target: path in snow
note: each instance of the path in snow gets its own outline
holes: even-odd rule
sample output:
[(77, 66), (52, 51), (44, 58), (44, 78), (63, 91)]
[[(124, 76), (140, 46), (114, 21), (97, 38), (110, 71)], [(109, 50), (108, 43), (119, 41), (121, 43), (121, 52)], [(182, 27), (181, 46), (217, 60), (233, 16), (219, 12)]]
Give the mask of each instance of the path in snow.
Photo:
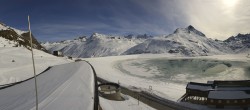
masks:
[[(95, 86), (93, 70), (91, 69), (90, 65), (85, 62), (75, 62), (77, 63), (72, 63), (55, 66), (45, 72), (37, 77), (38, 85), (39, 110), (73, 110), (77, 109), (86, 110), (93, 110), (94, 104), (94, 96)], [(34, 79), (31, 79), (25, 82), (0, 90), (0, 110), (26, 110), (35, 109), (35, 90)]]

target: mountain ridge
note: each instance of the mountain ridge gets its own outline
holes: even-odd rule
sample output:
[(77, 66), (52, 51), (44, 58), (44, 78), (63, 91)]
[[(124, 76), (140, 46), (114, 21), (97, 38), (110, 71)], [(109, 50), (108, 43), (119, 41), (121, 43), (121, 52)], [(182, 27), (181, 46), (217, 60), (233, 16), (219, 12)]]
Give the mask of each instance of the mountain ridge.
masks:
[(231, 54), (235, 52), (229, 47), (227, 42), (220, 41), (211, 39), (206, 37), (202, 32), (196, 29), (191, 25), (187, 26), (189, 27), (183, 28), (177, 28), (172, 34), (159, 36), (141, 35), (137, 35), (117, 36), (94, 33), (88, 38), (86, 38), (86, 41), (75, 41), (67, 44), (59, 43), (53, 45), (51, 44), (41, 44), (45, 47), (51, 52), (55, 50), (62, 51), (65, 55), (69, 56), (78, 57), (95, 57), (112, 56), (121, 55), (138, 54), (151, 53), (155, 54), (160, 53), (171, 54), (175, 54), (189, 56), (199, 56), (221, 54)]
[[(0, 22), (0, 47), (20, 47), (22, 46), (27, 48), (28, 49), (30, 48), (30, 44), (29, 41), (30, 43), (29, 31), (22, 31), (15, 28), (10, 27), (5, 24)], [(46, 51), (45, 48), (42, 47), (40, 43), (36, 40), (34, 36), (32, 34), (32, 37), (33, 47), (40, 50)]]
[[(189, 56), (200, 56), (218, 54), (223, 54), (224, 52), (229, 53), (231, 53), (231, 50), (224, 45), (206, 37), (203, 33), (197, 30), (192, 26), (191, 25), (185, 28), (179, 28), (175, 30), (173, 34), (170, 34), (166, 36), (160, 37), (154, 37), (153, 39), (149, 39), (145, 42), (132, 48), (125, 52), (123, 53), (126, 54), (132, 54), (151, 53), (167, 53), (184, 55)], [(228, 51), (223, 51), (226, 50)]]
[(228, 44), (229, 47), (237, 53), (249, 53), (250, 51), (250, 34), (241, 34), (239, 33), (238, 35), (229, 37), (228, 39), (224, 41), (224, 42)]

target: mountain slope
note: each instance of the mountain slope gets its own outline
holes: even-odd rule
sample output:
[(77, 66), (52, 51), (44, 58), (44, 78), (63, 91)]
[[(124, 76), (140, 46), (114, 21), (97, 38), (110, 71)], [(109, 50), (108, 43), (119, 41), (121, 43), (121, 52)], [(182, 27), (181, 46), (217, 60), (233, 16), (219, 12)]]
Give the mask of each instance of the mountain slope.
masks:
[[(22, 31), (8, 26), (2, 23), (0, 23), (0, 47), (23, 47), (30, 48), (30, 45), (29, 40), (30, 42), (29, 32), (27, 31)], [(32, 39), (33, 43), (33, 47), (40, 50), (45, 50), (40, 44), (34, 37), (32, 34), (33, 41)]]
[(111, 36), (102, 34), (94, 33), (93, 35), (85, 40), (81, 40), (77, 39), (72, 41), (58, 43), (54, 43), (50, 44), (48, 43), (42, 44), (45, 48), (51, 52), (57, 50), (63, 51), (64, 55), (75, 57), (95, 57), (110, 56), (114, 56), (119, 55), (126, 51), (128, 49), (144, 41), (147, 36), (148, 35), (138, 36), (131, 36), (133, 35), (127, 36)]
[(237, 53), (249, 53), (250, 51), (250, 34), (238, 34), (237, 36), (233, 36), (224, 41), (226, 43), (227, 43), (228, 46)]
[(192, 26), (188, 26), (187, 28), (178, 28), (174, 33), (167, 36), (161, 36), (146, 40), (146, 41), (130, 49), (123, 53), (124, 54), (132, 54), (151, 53), (171, 53), (185, 55), (189, 56), (206, 55), (221, 54), (226, 53), (230, 53), (232, 52), (230, 48), (223, 44), (208, 38), (201, 32), (197, 30)]
[(57, 50), (62, 51), (65, 55), (75, 57), (99, 57), (106, 56), (127, 55), (132, 54), (155, 53), (153, 54), (161, 53), (165, 53), (182, 55), (189, 56), (200, 56), (209, 55), (224, 54), (233, 53), (233, 51), (226, 42), (215, 40), (208, 38), (201, 32), (197, 30), (191, 25), (185, 28), (180, 28), (176, 29), (174, 33), (166, 36), (156, 36), (154, 37), (146, 35), (141, 35), (135, 36), (131, 35), (125, 36), (111, 36), (95, 33), (90, 37), (83, 40), (79, 39), (71, 40), (64, 41), (59, 43), (48, 43), (42, 44), (45, 48), (51, 52)]

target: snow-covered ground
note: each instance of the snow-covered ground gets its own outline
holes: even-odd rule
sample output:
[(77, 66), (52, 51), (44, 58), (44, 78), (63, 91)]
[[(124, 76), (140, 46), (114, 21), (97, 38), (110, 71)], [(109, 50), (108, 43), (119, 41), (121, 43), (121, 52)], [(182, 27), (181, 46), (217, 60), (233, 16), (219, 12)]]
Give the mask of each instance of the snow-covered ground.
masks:
[(11, 41), (4, 38), (0, 37), (0, 47), (12, 47), (16, 45), (17, 43), (18, 42)]
[[(116, 56), (110, 57), (90, 58), (84, 59), (91, 63), (95, 67), (98, 77), (114, 82), (118, 82), (122, 85), (126, 87), (131, 88), (134, 86), (139, 88), (145, 91), (149, 91), (149, 86), (152, 86), (152, 92), (162, 97), (175, 101), (177, 101), (185, 92), (186, 83), (190, 81), (205, 82), (208, 80), (213, 80), (215, 79), (228, 80), (232, 79), (233, 80), (249, 79), (249, 73), (246, 73), (244, 69), (246, 65), (244, 64), (249, 64), (250, 58), (246, 58), (246, 54), (230, 55), (220, 55), (197, 57), (182, 57), (172, 56), (168, 54), (146, 54), (142, 55), (138, 55)], [(211, 67), (205, 67), (204, 73), (207, 73), (211, 75), (202, 77), (202, 75), (198, 75), (189, 73), (185, 74), (171, 75), (174, 76), (166, 80), (161, 80), (168, 77), (164, 76), (161, 76), (162, 74), (157, 65), (152, 65), (146, 68), (142, 66), (144, 65), (148, 66), (145, 61), (151, 60), (155, 61), (156, 60), (162, 61), (167, 60), (178, 60), (182, 59), (196, 59), (197, 67), (201, 62), (198, 61), (205, 59), (212, 62), (208, 63)], [(183, 71), (184, 74), (187, 70), (182, 70), (182, 67), (178, 68), (178, 66), (174, 66), (173, 70)], [(226, 64), (210, 65), (214, 61), (220, 61)], [(230, 67), (226, 67), (228, 62), (233, 65), (227, 65)], [(238, 64), (244, 67), (237, 67)], [(237, 64), (233, 64), (236, 62)]]
[[(91, 67), (88, 63), (84, 62), (78, 62), (74, 63), (70, 63), (61, 65), (53, 66), (53, 67), (37, 77), (38, 90), (39, 110), (93, 110), (94, 104), (94, 99), (93, 99), (95, 91), (95, 86), (94, 75)], [(35, 110), (35, 90), (34, 79), (31, 79), (22, 83), (0, 90), (0, 110)]]
[[(71, 109), (92, 110), (93, 104), (92, 98), (94, 93), (93, 88), (93, 74), (91, 69), (89, 65), (81, 62), (71, 63), (72, 61), (62, 57), (56, 57), (39, 50), (34, 50), (36, 69), (37, 74), (39, 74), (50, 66), (54, 66), (51, 69), (41, 75), (38, 76), (38, 85), (39, 105), (39, 109), (44, 110), (67, 110)], [(30, 51), (25, 48), (19, 47), (2, 47), (0, 50), (0, 85), (11, 83), (24, 80), (29, 78), (33, 76), (32, 64)], [(35, 109), (35, 100), (34, 81), (33, 79), (26, 82), (0, 90), (0, 109), (11, 110), (24, 110)], [(117, 110), (118, 108), (121, 110), (152, 110), (154, 109), (142, 103), (138, 104), (137, 100), (129, 96), (124, 96), (125, 101), (113, 101), (104, 99), (100, 97), (100, 103), (103, 109), (104, 110)], [(71, 64), (64, 64), (69, 63)]]
[[(31, 56), (31, 52), (27, 49), (23, 47), (0, 47), (0, 85), (11, 83), (27, 79), (33, 76), (33, 70)], [(36, 72), (38, 74), (40, 73), (50, 66), (62, 64), (70, 62), (70, 61), (65, 58), (56, 57), (52, 55), (39, 50), (34, 49), (34, 56), (35, 60)]]
[[(136, 87), (141, 90), (150, 92), (173, 101), (177, 101), (185, 92), (186, 83), (190, 81), (205, 82), (208, 80), (220, 79), (224, 80), (231, 79), (249, 79), (249, 71), (247, 74), (244, 68), (247, 68), (250, 61), (246, 54), (228, 55), (220, 55), (197, 57), (188, 57), (176, 56), (169, 54), (144, 54), (140, 55), (113, 56), (109, 57), (89, 58), (83, 59), (90, 62), (94, 67), (98, 76), (104, 79), (114, 82), (118, 82), (123, 86), (130, 88)], [(74, 87), (78, 87), (77, 85), (84, 82), (77, 82), (79, 75), (79, 71), (87, 71), (87, 69), (81, 68), (79, 63), (73, 63), (73, 67), (63, 63), (68, 63), (72, 61), (62, 57), (57, 57), (38, 50), (34, 50), (37, 73), (40, 73), (48, 67), (55, 65), (64, 64), (64, 66), (54, 66), (57, 68), (62, 68), (56, 71), (48, 73), (53, 76), (51, 80), (55, 85), (53, 86), (49, 86), (49, 78), (40, 78), (44, 76), (39, 76), (40, 80), (40, 87), (39, 94), (41, 98), (39, 100), (41, 109), (53, 109), (59, 107), (59, 109), (65, 109), (59, 105), (65, 102), (62, 102), (68, 100), (67, 96), (62, 95), (62, 92), (69, 93), (73, 93), (79, 96), (83, 96), (82, 91), (86, 92), (87, 90), (79, 89), (79, 91), (69, 91)], [(19, 47), (5, 47), (0, 49), (0, 67), (1, 71), (0, 76), (0, 83), (1, 85), (27, 79), (33, 76), (32, 64), (30, 51), (25, 48)], [(0, 91), (0, 95), (5, 95), (3, 99), (0, 103), (0, 107), (4, 108), (6, 107), (10, 109), (15, 106), (7, 105), (15, 100), (16, 107), (17, 106), (25, 102), (28, 106), (19, 106), (29, 109), (34, 109), (34, 94), (29, 95), (30, 93), (29, 89), (23, 90), (20, 88), (28, 88), (35, 85), (31, 84), (32, 85), (24, 85), (21, 87), (18, 86), (13, 88), (11, 87)], [(120, 109), (124, 110), (129, 109), (135, 110), (142, 109), (154, 109), (142, 103), (138, 107), (137, 100), (127, 96), (123, 96), (128, 100), (122, 101), (112, 101), (100, 98), (100, 103), (104, 110)], [(194, 70), (190, 68), (204, 68), (204, 73), (209, 74), (208, 76), (201, 77), (197, 74), (202, 71)], [(165, 69), (177, 72), (177, 74), (163, 75), (162, 73), (167, 71)], [(171, 66), (169, 60), (173, 61), (177, 61), (177, 66), (175, 63)], [(75, 106), (79, 103), (69, 103), (69, 107)], [(165, 67), (161, 63), (166, 64), (166, 68), (159, 69), (159, 67)], [(64, 80), (52, 80), (52, 79), (64, 78)], [(182, 74), (178, 73), (183, 71), (187, 73)], [(153, 90), (148, 90), (151, 85)], [(185, 60), (186, 64), (181, 62), (183, 60)], [(13, 97), (15, 93), (18, 98)], [(73, 68), (77, 68), (79, 69), (70, 70)], [(187, 72), (194, 72), (196, 74), (189, 73)], [(55, 73), (61, 73), (54, 76)], [(13, 91), (8, 93), (7, 90)], [(178, 65), (182, 67), (178, 69)], [(75, 86), (67, 86), (72, 84)], [(188, 67), (184, 66), (190, 64)], [(21, 91), (18, 91), (13, 89), (17, 89)], [(214, 64), (216, 62), (220, 64)], [(65, 74), (67, 73), (73, 73), (71, 74)], [(198, 77), (194, 77), (195, 74)], [(24, 92), (23, 94), (18, 92)], [(25, 100), (31, 100), (29, 101), (23, 101)], [(19, 98), (24, 97), (26, 98)]]
[(101, 97), (99, 97), (100, 103), (101, 106), (103, 110), (155, 110), (155, 109), (141, 102), (140, 101), (138, 105), (138, 100), (135, 99), (127, 95), (123, 95), (123, 98), (125, 98), (125, 101), (114, 101), (105, 99)]

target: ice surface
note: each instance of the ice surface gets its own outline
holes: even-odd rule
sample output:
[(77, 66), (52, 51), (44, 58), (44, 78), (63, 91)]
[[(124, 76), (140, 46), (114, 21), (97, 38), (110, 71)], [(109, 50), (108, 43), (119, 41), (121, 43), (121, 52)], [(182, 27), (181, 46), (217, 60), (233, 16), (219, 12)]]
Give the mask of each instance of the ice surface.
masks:
[[(239, 78), (243, 80), (246, 80), (250, 78), (249, 76), (249, 72), (248, 68), (250, 68), (249, 63), (250, 62), (232, 61), (215, 60), (203, 59), (168, 59), (161, 58), (157, 59), (150, 59), (130, 60), (122, 61), (117, 63), (118, 67), (119, 70), (130, 75), (148, 79), (150, 80), (154, 80), (166, 82), (179, 83), (186, 84), (191, 81), (201, 82), (205, 82), (209, 80), (234, 80), (235, 78)], [(238, 76), (236, 77), (231, 77), (233, 76)]]

